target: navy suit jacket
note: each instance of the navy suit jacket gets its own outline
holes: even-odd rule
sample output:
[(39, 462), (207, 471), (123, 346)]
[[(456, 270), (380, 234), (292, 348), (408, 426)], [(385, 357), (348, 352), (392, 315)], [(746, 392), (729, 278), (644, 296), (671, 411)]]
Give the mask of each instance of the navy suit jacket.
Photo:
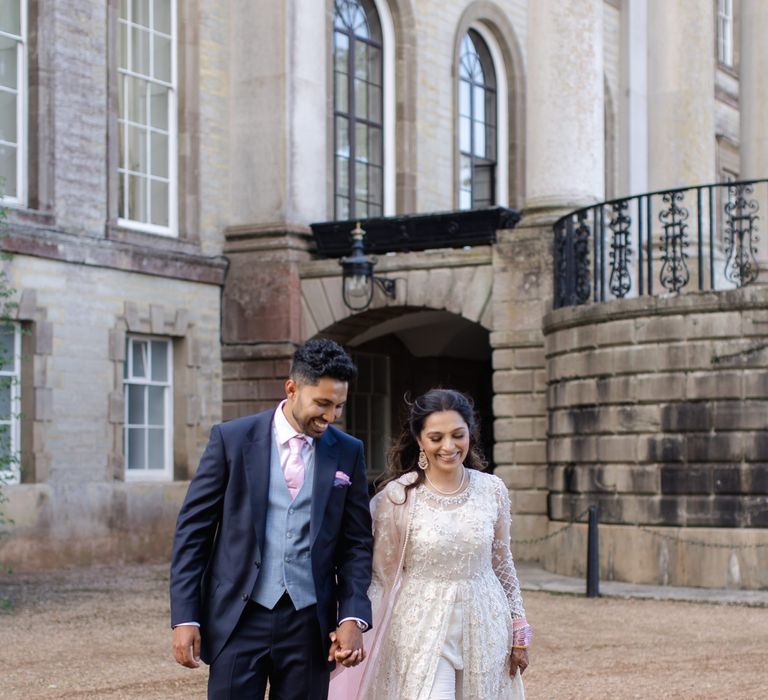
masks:
[[(259, 573), (267, 510), (274, 409), (214, 426), (209, 441), (178, 516), (171, 563), (170, 589), (172, 625), (194, 621), (201, 624), (201, 658), (212, 664), (233, 631), (245, 607)], [(355, 617), (372, 624), (371, 606), (366, 594), (371, 579), (372, 537), (363, 447), (360, 441), (330, 426), (316, 444), (310, 528), (311, 564), (317, 599), (317, 611), (324, 649), (330, 644), (328, 635), (342, 618)], [(334, 486), (335, 472), (344, 471), (352, 481), (349, 486)]]

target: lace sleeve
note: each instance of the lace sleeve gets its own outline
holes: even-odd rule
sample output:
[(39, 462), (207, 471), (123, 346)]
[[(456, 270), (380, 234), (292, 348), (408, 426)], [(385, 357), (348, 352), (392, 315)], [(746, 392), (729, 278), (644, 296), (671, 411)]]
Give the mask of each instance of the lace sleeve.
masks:
[(525, 647), (529, 646), (533, 632), (527, 622), (518, 580), (510, 547), (511, 509), (508, 492), (505, 484), (498, 478), (496, 485), (496, 491), (498, 510), (494, 536), (492, 555), (494, 572), (501, 583), (509, 602), (510, 611), (513, 619), (513, 647)]

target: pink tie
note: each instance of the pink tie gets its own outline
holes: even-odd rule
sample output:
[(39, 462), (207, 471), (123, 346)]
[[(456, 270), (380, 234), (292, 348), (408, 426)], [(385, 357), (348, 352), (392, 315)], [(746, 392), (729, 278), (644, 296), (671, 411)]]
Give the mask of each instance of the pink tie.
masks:
[(284, 475), (288, 489), (293, 500), (303, 485), (305, 473), (305, 464), (301, 453), (305, 443), (305, 438), (301, 435), (296, 435), (289, 439), (289, 455), (284, 468)]

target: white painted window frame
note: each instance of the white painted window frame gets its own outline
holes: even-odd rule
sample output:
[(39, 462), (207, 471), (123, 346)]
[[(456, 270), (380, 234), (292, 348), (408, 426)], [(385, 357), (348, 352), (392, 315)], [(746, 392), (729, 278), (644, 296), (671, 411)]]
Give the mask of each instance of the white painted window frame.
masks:
[[(474, 22), (467, 28), (477, 32), (486, 45), (492, 60), (496, 81), (496, 161), (495, 184), (495, 205), (506, 207), (509, 203), (509, 136), (508, 83), (502, 51), (494, 35), (486, 25), (481, 22)], [(456, 128), (460, 125), (457, 119)]]
[[(16, 196), (0, 195), (0, 202), (6, 205), (18, 207), (26, 207), (27, 197), (27, 134), (28, 94), (28, 56), (27, 21), (28, 15), (27, 0), (19, 0), (20, 6), (20, 35), (15, 35), (0, 31), (0, 36), (17, 41), (17, 91), (16, 116), (17, 120), (16, 167)], [(6, 89), (0, 88), (0, 90), (9, 91)]]
[(717, 41), (718, 61), (725, 66), (733, 68), (734, 19), (733, 10), (733, 0), (718, 0), (717, 25)]
[[(173, 342), (171, 338), (160, 336), (133, 334), (126, 337), (126, 369), (124, 379), (124, 393), (125, 401), (123, 435), (123, 453), (126, 457), (124, 472), (126, 481), (171, 481), (173, 477), (173, 428), (174, 424), (173, 407), (174, 376), (173, 367)], [(165, 388), (164, 397), (164, 462), (163, 469), (151, 469), (147, 466), (143, 469), (129, 469), (127, 460), (129, 419), (129, 386), (161, 386)], [(132, 376), (133, 364), (133, 341), (160, 341), (166, 343), (168, 380), (164, 382), (153, 381), (148, 378), (136, 378)], [(148, 415), (145, 416), (145, 422), (142, 427), (147, 428)], [(147, 375), (151, 373), (151, 364), (147, 366)], [(148, 402), (145, 407), (148, 413)]]
[[(171, 0), (171, 82), (167, 83), (150, 76), (139, 74), (118, 66), (118, 74), (135, 78), (167, 87), (169, 91), (168, 107), (169, 121), (168, 135), (169, 141), (169, 158), (168, 169), (169, 191), (169, 226), (164, 226), (136, 221), (128, 218), (118, 217), (118, 226), (146, 233), (178, 238), (178, 13), (177, 0)], [(127, 150), (128, 128), (123, 133), (124, 141), (120, 143), (117, 168), (117, 178), (130, 174), (146, 176), (142, 173), (133, 173), (120, 167), (121, 154)], [(131, 21), (132, 5), (128, 2), (129, 16), (125, 23), (120, 16), (118, 22), (117, 42), (120, 42), (120, 25)], [(126, 50), (128, 67), (132, 65), (132, 47), (129, 40)], [(151, 164), (151, 139), (147, 138), (147, 162)], [(118, 123), (131, 124), (126, 117), (118, 113)], [(150, 15), (152, 14), (155, 0), (150, 0)], [(123, 193), (127, 204), (128, 190), (126, 186)], [(147, 123), (148, 134), (152, 133), (152, 126)], [(127, 99), (123, 98), (123, 106), (127, 109)], [(155, 33), (166, 36), (160, 32), (150, 32), (150, 38)], [(148, 202), (151, 211), (151, 195)], [(150, 53), (150, 75), (152, 70)], [(150, 40), (150, 52), (152, 52), (152, 44)], [(125, 211), (130, 211), (126, 204)]]
[(0, 482), (7, 484), (20, 484), (20, 444), (21, 400), (21, 325), (15, 322), (1, 324), (5, 326), (12, 326), (14, 330), (13, 349), (14, 357), (13, 368), (9, 371), (4, 364), (0, 369), (0, 378), (4, 381), (10, 379), (10, 420), (0, 420), (0, 425), (10, 425), (10, 451), (14, 461), (9, 468), (0, 470)]

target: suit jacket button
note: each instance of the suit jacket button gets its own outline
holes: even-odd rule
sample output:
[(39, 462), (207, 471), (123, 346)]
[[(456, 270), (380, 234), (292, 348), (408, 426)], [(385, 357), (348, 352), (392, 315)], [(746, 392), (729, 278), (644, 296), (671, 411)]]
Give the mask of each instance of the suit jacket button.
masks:
[(242, 594), (241, 598), (242, 598), (243, 601), (247, 601), (249, 597), (248, 594)]
[(254, 564), (257, 568), (260, 567), (260, 561), (255, 561)]

